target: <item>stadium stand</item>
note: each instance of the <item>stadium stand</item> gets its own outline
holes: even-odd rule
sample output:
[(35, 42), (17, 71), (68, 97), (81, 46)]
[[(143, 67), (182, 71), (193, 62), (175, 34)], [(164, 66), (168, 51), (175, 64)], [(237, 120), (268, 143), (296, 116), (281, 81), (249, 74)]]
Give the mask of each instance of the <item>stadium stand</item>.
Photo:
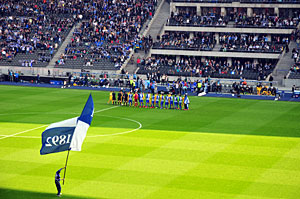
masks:
[(287, 79), (300, 79), (300, 46), (300, 32), (298, 29), (294, 34), (294, 36), (293, 36), (296, 43), (296, 47), (292, 49), (292, 55), (291, 57), (294, 61), (291, 67), (289, 72), (286, 76), (289, 78)]
[(157, 0), (140, 1), (135, 1), (121, 0), (123, 1), (101, 0), (92, 1), (66, 0), (44, 1), (34, 0), (26, 1), (22, 0), (17, 2), (9, 0), (1, 0), (0, 11), (1, 16), (0, 39), (1, 52), (0, 65), (19, 66), (29, 67), (36, 66), (45, 67), (53, 57), (75, 23), (82, 23), (78, 29), (73, 33), (73, 37), (64, 52), (56, 62), (57, 66), (65, 68), (80, 68), (117, 70), (124, 62), (137, 43), (142, 45), (144, 40), (138, 37), (138, 34), (147, 20), (152, 18), (157, 4)]
[[(289, 79), (298, 78), (299, 68), (299, 46), (300, 40), (298, 34), (300, 15), (300, 1), (296, 0), (174, 0), (170, 1), (143, 0), (97, 0), (93, 1), (83, 0), (21, 0), (17, 1), (7, 0), (0, 0), (0, 46), (1, 50), (0, 61), (0, 66), (46, 67), (53, 70), (60, 69), (65, 72), (69, 70), (107, 70), (127, 73), (126, 65), (132, 64), (131, 72), (141, 74), (158, 73), (173, 76), (195, 76), (239, 79), (241, 76), (248, 79), (265, 80), (272, 72), (276, 81), (285, 77)], [(157, 11), (160, 2), (167, 7), (162, 5), (164, 14), (158, 13), (163, 20), (159, 23), (148, 23)], [(157, 25), (156, 31), (148, 30)], [(289, 49), (296, 49), (289, 53)]]
[(102, 6), (95, 6), (94, 9), (95, 15), (91, 15), (84, 18), (80, 27), (73, 32), (73, 37), (64, 52), (56, 62), (56, 67), (98, 69), (115, 70), (119, 70), (121, 66), (129, 56), (135, 45), (141, 41), (138, 35), (147, 19), (151, 18), (155, 9), (156, 1), (125, 1), (112, 2), (102, 1)]
[(3, 17), (0, 20), (0, 49), (1, 47), (0, 65), (34, 67), (45, 67), (59, 47), (70, 30), (74, 23), (74, 19), (62, 19), (55, 17), (43, 15), (38, 15), (35, 17), (11, 16)]
[(235, 34), (230, 33), (232, 34), (220, 34), (219, 41), (222, 46), (220, 50), (226, 52), (226, 51), (239, 52), (250, 52), (271, 53), (282, 53), (284, 49), (289, 43), (289, 36), (281, 36), (283, 35), (275, 36), (271, 36), (270, 41), (268, 41), (269, 39), (267, 35), (247, 34)]
[(226, 17), (220, 16), (220, 13), (217, 14), (212, 12), (207, 13), (201, 16), (197, 15), (195, 9), (192, 9), (187, 11), (181, 8), (181, 10), (179, 7), (178, 13), (171, 12), (171, 16), (170, 17), (167, 21), (167, 25), (172, 26), (185, 26), (214, 27), (225, 27), (228, 23), (228, 17)]
[(208, 33), (192, 33), (192, 37), (191, 38), (191, 34), (184, 32), (169, 32), (163, 35), (162, 34), (162, 39), (154, 44), (152, 48), (157, 49), (180, 49), (195, 50), (210, 51), (214, 48), (215, 42), (213, 35), (214, 34)]
[(300, 79), (300, 62), (299, 49), (293, 49), (293, 55), (292, 53), (295, 62), (293, 66), (290, 69), (289, 79)]
[(215, 59), (209, 59), (207, 58), (201, 59), (201, 57), (185, 57), (183, 56), (178, 59), (176, 57), (158, 56), (155, 57), (150, 57), (141, 61), (140, 65), (139, 63), (140, 68), (139, 72), (143, 74), (152, 73), (160, 73), (165, 74), (170, 76), (174, 75), (179, 76), (187, 76), (206, 77), (210, 76), (216, 78), (233, 78), (238, 79), (242, 76), (248, 79), (264, 79), (271, 73), (274, 68), (276, 63), (272, 62), (272, 60), (268, 61), (264, 60), (260, 60), (259, 62), (253, 62), (249, 60), (243, 59), (244, 60), (236, 59), (230, 64), (227, 60), (223, 58)]
[[(273, 71), (280, 59), (289, 53), (290, 41), (294, 42), (293, 32), (298, 28), (300, 16), (299, 8), (291, 4), (299, 1), (269, 1), (261, 0), (247, 1), (227, 0), (215, 1), (197, 0), (189, 1), (173, 0), (170, 4), (170, 16), (153, 46), (146, 58), (142, 59), (137, 63), (139, 68), (137, 73), (141, 74), (158, 73), (177, 76), (196, 76), (239, 79), (241, 76), (248, 79), (265, 80)], [(197, 51), (197, 53), (191, 51)]]

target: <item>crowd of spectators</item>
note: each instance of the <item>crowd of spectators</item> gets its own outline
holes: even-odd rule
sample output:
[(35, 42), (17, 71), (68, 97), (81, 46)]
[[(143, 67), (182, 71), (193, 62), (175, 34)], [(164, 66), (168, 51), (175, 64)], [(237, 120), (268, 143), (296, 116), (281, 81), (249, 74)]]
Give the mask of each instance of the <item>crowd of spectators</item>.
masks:
[(296, 49), (296, 48), (292, 50), (292, 57), (294, 60), (294, 64), (290, 69), (291, 72), (296, 73), (300, 73), (300, 58), (299, 49)]
[[(36, 54), (36, 59), (34, 62), (30, 61), (30, 63), (43, 62), (50, 61), (50, 59), (63, 41), (65, 36), (70, 30), (74, 23), (73, 19), (62, 19), (48, 16), (44, 15), (40, 15), (37, 17), (24, 17), (12, 16), (4, 17), (0, 18), (0, 43), (1, 55), (0, 60), (10, 62), (15, 58), (17, 54)], [(26, 60), (22, 60), (20, 64), (23, 66)]]
[(213, 77), (227, 75), (225, 76), (236, 78), (247, 74), (247, 78), (256, 79), (260, 80), (264, 79), (271, 73), (275, 66), (275, 63), (264, 60), (257, 61), (243, 60), (239, 60), (237, 59), (233, 60), (231, 65), (226, 59), (210, 59), (206, 58), (201, 60), (201, 57), (180, 57), (177, 61), (175, 57), (160, 56), (158, 57), (151, 57), (141, 60), (140, 65), (140, 73), (149, 73), (158, 72), (158, 70), (161, 74), (176, 75), (181, 75), (201, 77), (203, 76), (205, 77), (209, 75)]
[(252, 17), (248, 17), (246, 13), (239, 13), (241, 14), (236, 14), (234, 17), (235, 25), (238, 27), (255, 27), (274, 28), (296, 28), (299, 22), (300, 16), (300, 15), (296, 15), (295, 17), (280, 17), (267, 14), (256, 14), (254, 13)]
[(223, 17), (218, 14), (211, 12), (206, 13), (201, 16), (197, 15), (194, 12), (190, 11), (185, 11), (181, 10), (177, 13), (171, 12), (171, 16), (170, 17), (167, 21), (167, 25), (174, 26), (195, 26), (212, 27), (219, 26), (224, 27), (227, 25), (228, 21), (228, 17)]
[(108, 79), (107, 78), (100, 75), (100, 76), (94, 74), (84, 73), (73, 73), (75, 74), (71, 74), (68, 79), (68, 85), (71, 86), (80, 86), (97, 87), (109, 87), (110, 83)]
[(156, 49), (178, 49), (195, 50), (210, 51), (214, 48), (215, 42), (215, 40), (212, 33), (199, 33), (201, 32), (195, 33), (190, 33), (192, 34), (191, 36), (189, 32), (167, 32), (166, 34), (162, 35), (161, 40), (155, 43), (154, 42), (153, 48)]
[(37, 59), (28, 58), (18, 61), (20, 65), (29, 65), (41, 62), (48, 62), (64, 40), (67, 32), (77, 22), (85, 21), (75, 32), (71, 41), (66, 50), (67, 54), (62, 54), (57, 62), (58, 65), (64, 65), (68, 59), (83, 58), (87, 60), (85, 64), (87, 65), (95, 63), (99, 59), (104, 58), (114, 62), (117, 69), (127, 58), (129, 53), (135, 48), (141, 48), (149, 50), (151, 45), (137, 36), (146, 20), (151, 19), (155, 11), (157, 0), (149, 0), (145, 1), (139, 0), (134, 1), (128, 0), (97, 0), (93, 1), (79, 0), (34, 0), (24, 1), (0, 0), (0, 11), (1, 19), (0, 34), (1, 60), (11, 62), (18, 52), (28, 54), (37, 53)]
[(229, 21), (234, 21), (236, 27), (244, 27), (276, 28), (296, 28), (299, 22), (300, 18), (300, 13), (294, 13), (293, 17), (279, 17), (275, 15), (267, 14), (260, 13), (260, 14), (253, 13), (252, 17), (247, 16), (247, 12), (234, 13), (230, 15), (226, 16), (221, 16), (220, 12), (204, 12), (201, 16), (197, 15), (195, 10), (178, 10), (176, 13), (172, 12), (170, 17), (167, 21), (167, 25), (174, 26), (192, 26), (215, 27), (226, 27)]
[(222, 46), (220, 50), (221, 51), (228, 51), (249, 52), (262, 52), (275, 53), (279, 53), (283, 52), (284, 48), (289, 44), (289, 36), (271, 36), (271, 38), (268, 38), (267, 35), (251, 34), (242, 34), (230, 33), (220, 34), (219, 39), (220, 43)]
[[(51, 6), (55, 9), (60, 10), (52, 6), (52, 3), (56, 2), (57, 3), (62, 1), (55, 1), (51, 3), (47, 1), (30, 0), (26, 1), (22, 0), (18, 1), (6, 0), (0, 0), (0, 47), (1, 53), (0, 58), (1, 64), (12, 63), (12, 65), (27, 66), (33, 66), (45, 62), (49, 62), (55, 52), (63, 41), (75, 22), (75, 18), (63, 18), (49, 13), (48, 10)], [(47, 64), (43, 64), (39, 66), (44, 66)]]
[(290, 69), (290, 72), (288, 76), (289, 79), (300, 79), (300, 30), (297, 30), (293, 32), (292, 37), (293, 39), (296, 43), (296, 48), (293, 48), (292, 51), (292, 55), (291, 57), (294, 61)]
[[(132, 50), (136, 47), (144, 46), (143, 41), (138, 35), (144, 23), (153, 15), (157, 1), (153, 0), (144, 1), (140, 0), (134, 1), (125, 0), (115, 1), (109, 1), (101, 0), (93, 6), (94, 14), (88, 17), (85, 17), (80, 27), (75, 30), (71, 41), (68, 45), (65, 51), (57, 61), (57, 65), (62, 65), (66, 64), (68, 59), (75, 59), (82, 58), (86, 60), (84, 65), (91, 65), (95, 63), (100, 59), (107, 59), (114, 63), (116, 69), (118, 69), (125, 61)], [(87, 4), (95, 4), (91, 2)]]

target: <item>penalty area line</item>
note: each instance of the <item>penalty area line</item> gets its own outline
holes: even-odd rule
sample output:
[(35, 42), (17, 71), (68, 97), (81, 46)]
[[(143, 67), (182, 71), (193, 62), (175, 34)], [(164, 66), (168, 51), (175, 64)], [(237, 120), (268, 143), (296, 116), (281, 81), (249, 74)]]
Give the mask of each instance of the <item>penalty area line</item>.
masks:
[[(1, 136), (0, 139), (0, 140), (3, 139), (11, 137), (24, 137), (22, 136), (17, 136), (17, 135), (25, 133), (31, 131), (42, 128), (48, 126), (48, 124), (46, 125), (44, 125), (34, 128), (22, 131), (14, 134), (8, 135), (0, 135)], [(115, 107), (111, 107), (104, 109), (99, 110), (94, 112), (95, 113), (97, 113), (101, 112), (115, 108), (117, 108), (120, 106), (113, 106)], [(32, 138), (35, 136), (27, 136)]]

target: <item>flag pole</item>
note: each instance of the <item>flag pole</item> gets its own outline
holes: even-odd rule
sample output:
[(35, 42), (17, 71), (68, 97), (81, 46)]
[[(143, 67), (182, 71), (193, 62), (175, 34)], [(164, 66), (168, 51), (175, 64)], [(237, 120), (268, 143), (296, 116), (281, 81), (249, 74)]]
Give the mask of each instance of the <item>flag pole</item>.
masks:
[(63, 186), (65, 182), (65, 177), (66, 173), (67, 165), (69, 154), (70, 150), (69, 148), (67, 155), (65, 166), (64, 174), (63, 181)]

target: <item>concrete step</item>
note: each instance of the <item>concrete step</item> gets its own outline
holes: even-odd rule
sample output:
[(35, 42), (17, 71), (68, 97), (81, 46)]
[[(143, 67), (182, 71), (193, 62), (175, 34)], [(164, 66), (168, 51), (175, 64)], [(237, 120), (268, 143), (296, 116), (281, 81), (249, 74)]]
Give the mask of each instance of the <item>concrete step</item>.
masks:
[(129, 72), (128, 73), (132, 74), (136, 71), (137, 67), (136, 62), (138, 57), (142, 59), (143, 57), (144, 59), (145, 55), (144, 51), (140, 51), (136, 53), (134, 53), (134, 54), (131, 58), (126, 67), (125, 70)]
[(216, 44), (213, 49), (213, 51), (220, 51), (220, 48), (223, 46), (220, 44)]
[(81, 24), (81, 22), (80, 22), (73, 26), (73, 27), (62, 44), (58, 50), (49, 63), (47, 67), (48, 68), (54, 68), (55, 64), (55, 62), (59, 59), (61, 54), (64, 53), (65, 49), (71, 40), (71, 39), (76, 28), (79, 28)]
[(293, 41), (291, 41), (289, 45), (289, 52), (287, 53), (284, 52), (282, 56), (277, 64), (275, 69), (274, 70), (274, 77), (280, 75), (281, 73), (279, 72), (287, 70), (287, 72), (294, 63), (294, 61), (292, 57), (292, 49), (295, 48), (296, 48), (296, 43)]
[(278, 81), (279, 83), (280, 86), (284, 78), (288, 73), (290, 69), (290, 68), (294, 63), (294, 61), (292, 57), (292, 52), (293, 48), (296, 48), (296, 42), (292, 41), (291, 41), (289, 45), (289, 52), (287, 53), (284, 52), (282, 55), (282, 56), (278, 62), (272, 74), (274, 81)]
[(170, 6), (169, 2), (165, 1), (164, 1), (160, 10), (157, 17), (156, 18), (153, 22), (150, 28), (150, 30), (146, 36), (151, 35), (151, 36), (155, 42), (158, 34), (162, 31), (163, 27), (165, 24), (170, 15)]
[[(164, 0), (159, 0), (158, 2), (158, 6), (155, 14), (153, 18), (150, 22), (145, 24), (141, 31), (140, 35), (145, 35), (147, 38), (150, 34), (155, 43), (157, 35), (161, 32), (161, 31), (170, 14), (169, 15), (170, 10), (170, 6), (169, 3)], [(137, 69), (136, 61), (139, 56), (141, 59), (146, 57), (147, 56), (144, 51), (141, 50), (133, 54), (132, 56), (126, 65), (124, 69), (126, 71), (128, 71), (128, 73), (134, 73)]]

